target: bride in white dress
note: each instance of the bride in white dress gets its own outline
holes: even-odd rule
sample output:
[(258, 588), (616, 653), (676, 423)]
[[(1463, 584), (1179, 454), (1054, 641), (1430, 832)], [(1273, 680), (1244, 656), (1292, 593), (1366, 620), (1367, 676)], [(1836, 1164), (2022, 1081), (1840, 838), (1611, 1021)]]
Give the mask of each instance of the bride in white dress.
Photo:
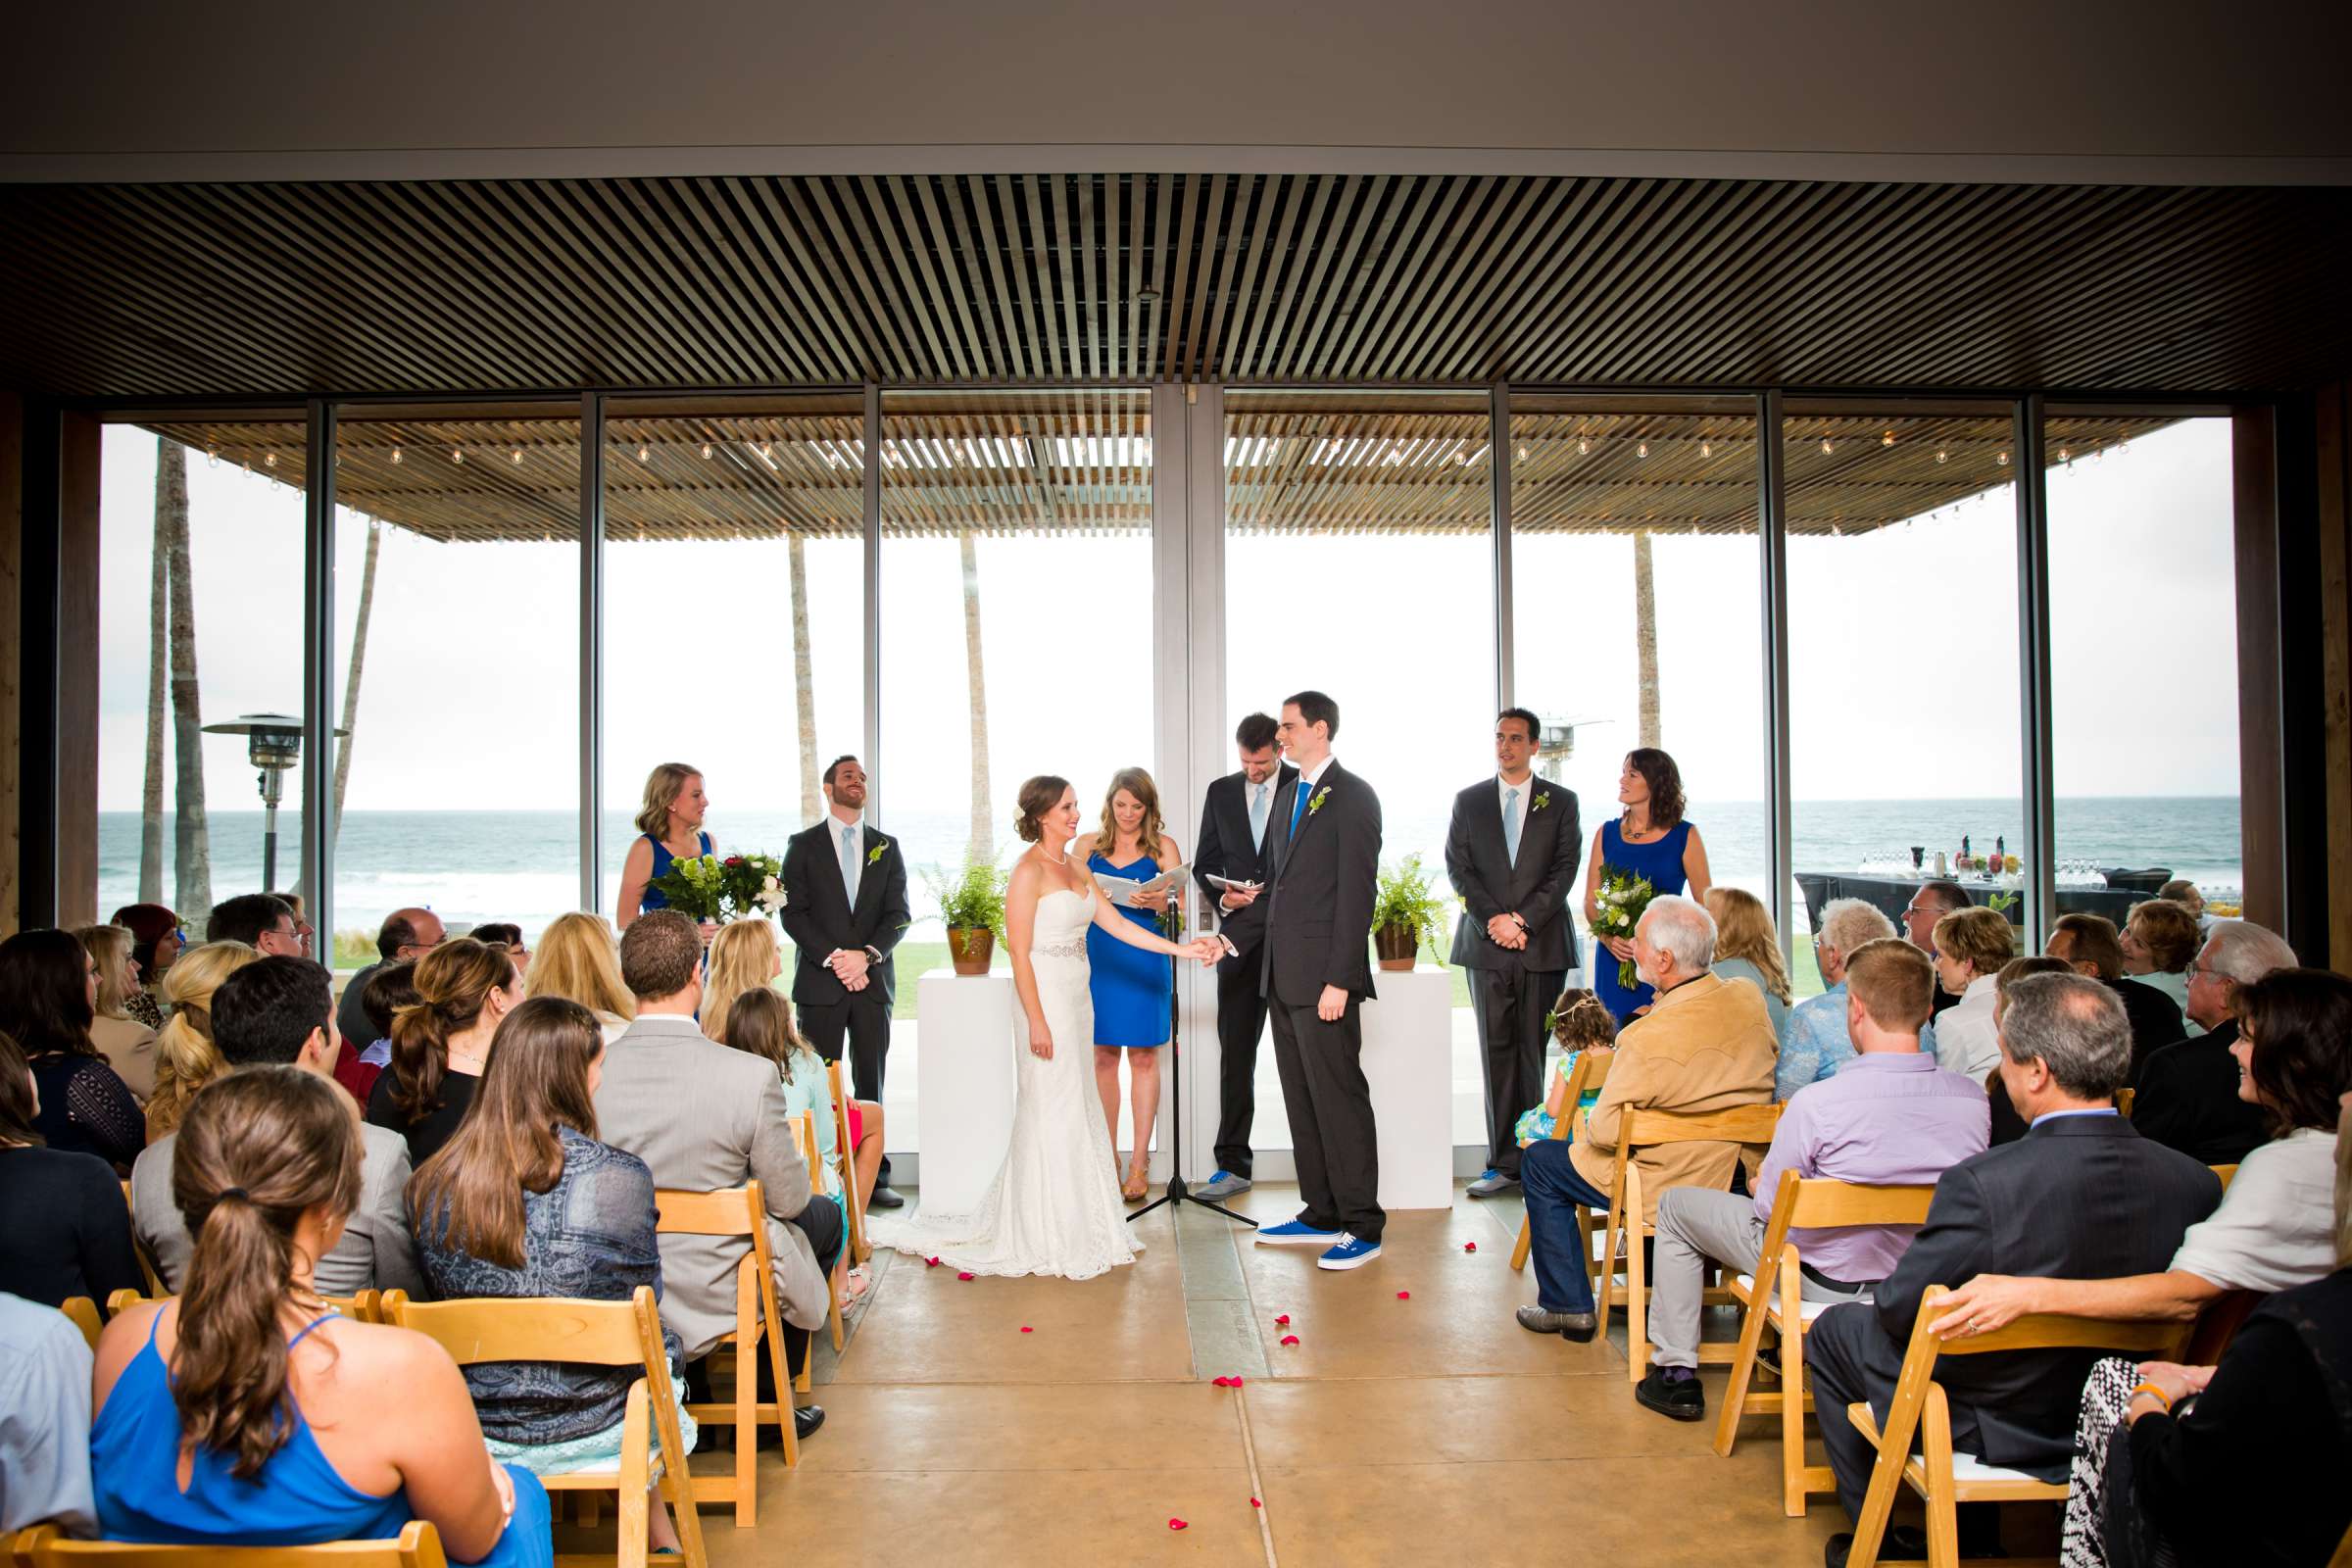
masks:
[(1085, 933), (1091, 924), (1132, 946), (1213, 964), (1224, 949), (1214, 936), (1174, 945), (1120, 916), (1099, 893), (1083, 862), (1048, 846), (1068, 846), (1080, 829), (1076, 792), (1058, 776), (1027, 780), (1019, 794), (1018, 834), (1033, 845), (1013, 865), (1006, 897), (1007, 945), (1021, 1007), (1017, 1102), (1006, 1156), (978, 1208), (966, 1215), (920, 1214), (887, 1245), (966, 1272), (999, 1276), (1047, 1275), (1085, 1280), (1131, 1261), (1139, 1248), (1128, 1232), (1116, 1159), (1102, 1116), (1093, 1066), (1093, 1012)]

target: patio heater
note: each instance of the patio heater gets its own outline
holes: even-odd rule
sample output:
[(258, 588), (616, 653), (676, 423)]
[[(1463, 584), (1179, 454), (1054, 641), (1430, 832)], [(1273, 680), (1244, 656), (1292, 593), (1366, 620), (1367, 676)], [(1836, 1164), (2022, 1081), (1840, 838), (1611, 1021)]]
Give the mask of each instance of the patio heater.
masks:
[[(231, 721), (202, 726), (205, 733), (244, 735), (247, 739), (249, 762), (259, 770), (259, 789), (265, 808), (263, 890), (276, 888), (277, 811), (282, 796), (282, 775), (299, 763), (303, 735), (301, 719), (278, 713), (250, 713)], [(337, 737), (349, 734), (346, 730), (335, 730)]]

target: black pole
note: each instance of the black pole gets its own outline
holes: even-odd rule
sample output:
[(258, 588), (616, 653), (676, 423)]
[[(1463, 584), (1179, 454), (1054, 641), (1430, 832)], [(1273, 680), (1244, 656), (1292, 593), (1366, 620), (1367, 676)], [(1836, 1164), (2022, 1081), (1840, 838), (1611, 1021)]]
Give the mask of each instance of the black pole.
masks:
[[(1171, 957), (1170, 1024), (1167, 1048), (1170, 1067), (1171, 1122), (1175, 1130), (1174, 1147), (1171, 1152), (1172, 1171), (1163, 1196), (1136, 1209), (1125, 1218), (1131, 1223), (1164, 1205), (1190, 1203), (1255, 1229), (1259, 1222), (1215, 1202), (1193, 1195), (1183, 1174), (1184, 1151), (1181, 1110), (1182, 1089), (1178, 1008), (1175, 995), (1173, 966), (1175, 959)], [(1158, 923), (1162, 935), (1174, 942), (1176, 934), (1176, 910), (1163, 910)]]

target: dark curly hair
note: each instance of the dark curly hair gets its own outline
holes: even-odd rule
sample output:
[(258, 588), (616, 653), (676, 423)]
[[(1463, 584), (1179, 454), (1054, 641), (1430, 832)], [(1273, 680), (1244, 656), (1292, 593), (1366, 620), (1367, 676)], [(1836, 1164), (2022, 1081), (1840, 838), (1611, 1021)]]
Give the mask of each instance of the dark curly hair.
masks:
[(1645, 781), (1649, 790), (1648, 816), (1651, 827), (1657, 830), (1670, 829), (1683, 821), (1686, 800), (1678, 766), (1669, 754), (1656, 748), (1642, 747), (1627, 753), (1627, 764)]
[(2232, 1007), (2240, 1029), (2252, 1042), (2246, 1071), (2274, 1119), (2278, 1136), (2305, 1127), (2335, 1131), (2340, 1117), (2340, 1098), (2352, 1085), (2352, 979), (2316, 968), (2285, 968), (2236, 988)]
[(1014, 826), (1016, 835), (1025, 843), (1039, 843), (1043, 837), (1043, 816), (1058, 805), (1063, 794), (1071, 787), (1066, 779), (1053, 775), (1038, 775), (1023, 782), (1016, 796), (1018, 810)]

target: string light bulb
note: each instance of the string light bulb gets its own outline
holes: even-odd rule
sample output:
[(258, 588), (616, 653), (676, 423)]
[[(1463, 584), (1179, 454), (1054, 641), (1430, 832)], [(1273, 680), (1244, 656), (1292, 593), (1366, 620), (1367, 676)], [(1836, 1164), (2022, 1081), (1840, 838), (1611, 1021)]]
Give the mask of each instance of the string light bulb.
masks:
[(2071, 463), (2073, 456), (2070, 448), (2063, 446), (2059, 449), (2059, 458), (2062, 463)]
[(1938, 449), (1935, 456), (1935, 460), (1939, 466), (1948, 462), (1948, 450)]
[(772, 443), (765, 441), (761, 441), (759, 446), (760, 455), (764, 459), (769, 458), (772, 454)]
[(1834, 521), (1832, 524), (1831, 531), (1834, 537), (1842, 537), (1842, 530), (1840, 525)]
[(1638, 443), (1637, 452), (1638, 458), (1645, 458), (1648, 454), (1648, 446), (1646, 442)]
[(642, 463), (648, 462), (650, 458), (650, 447), (642, 442), (637, 450), (637, 459)]
[(1888, 429), (1882, 435), (1882, 447), (1890, 447), (1895, 444), (1896, 437), (1892, 429)]
[(277, 453), (270, 452), (265, 455), (265, 463), (268, 467), (275, 468), (279, 463)]
[(523, 450), (517, 447), (511, 452), (511, 463), (515, 466), (520, 466), (523, 461)]
[(713, 456), (713, 448), (710, 442), (704, 442), (701, 447), (701, 457), (705, 460), (710, 460)]
[(1834, 440), (1825, 434), (1820, 444), (1820, 450), (1825, 455), (1830, 455), (1834, 453)]
[(2005, 450), (1996, 453), (1995, 458), (1996, 466), (2006, 467), (2010, 462), (2010, 454)]
[(1700, 454), (1702, 459), (1711, 457), (1711, 442), (1702, 440), (1700, 447)]
[(1579, 455), (1589, 455), (1590, 449), (1590, 443), (1587, 438), (1580, 436), (1577, 445)]
[(453, 448), (451, 455), (453, 465), (464, 466), (465, 458), (462, 448)]
[(219, 466), (220, 456), (217, 448), (208, 448), (207, 454), (208, 466), (216, 467)]
[(397, 445), (392, 448), (389, 461), (394, 466), (400, 466), (404, 460), (403, 450)]

